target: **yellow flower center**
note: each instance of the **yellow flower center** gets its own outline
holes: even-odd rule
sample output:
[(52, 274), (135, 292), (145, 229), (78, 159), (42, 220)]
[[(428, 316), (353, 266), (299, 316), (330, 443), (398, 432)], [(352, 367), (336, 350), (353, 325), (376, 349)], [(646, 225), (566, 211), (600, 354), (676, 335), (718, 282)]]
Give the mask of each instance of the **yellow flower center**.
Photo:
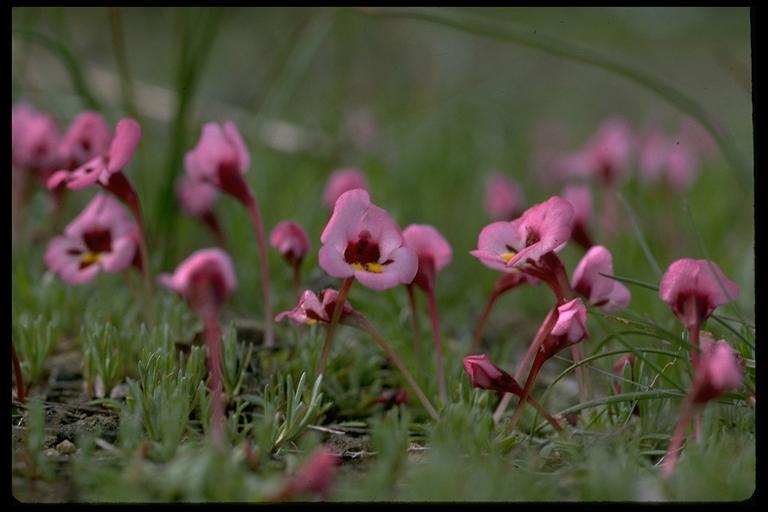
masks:
[(351, 265), (357, 270), (363, 270), (367, 272), (376, 273), (382, 273), (384, 268), (381, 264), (373, 262), (367, 263), (358, 263), (356, 262)]
[(508, 261), (512, 259), (516, 254), (515, 252), (505, 252), (501, 254), (502, 259), (503, 259), (506, 261)]
[(88, 265), (98, 262), (101, 258), (101, 254), (92, 252), (84, 252), (81, 257), (81, 263)]
[(315, 319), (311, 318), (307, 318), (305, 323), (309, 325), (313, 325), (318, 323), (319, 322)]

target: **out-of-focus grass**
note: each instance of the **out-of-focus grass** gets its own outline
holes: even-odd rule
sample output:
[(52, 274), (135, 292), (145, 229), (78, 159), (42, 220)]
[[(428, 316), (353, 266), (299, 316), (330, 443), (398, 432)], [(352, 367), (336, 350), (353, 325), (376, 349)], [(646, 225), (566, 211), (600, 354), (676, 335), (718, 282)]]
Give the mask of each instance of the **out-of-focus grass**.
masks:
[[(180, 80), (177, 16), (196, 16), (167, 9), (122, 9), (123, 38), (133, 81), (155, 87), (164, 111), (137, 104), (142, 120), (141, 158), (126, 171), (136, 183), (153, 233), (154, 272), (167, 271), (193, 250), (214, 244), (208, 231), (167, 202), (167, 184), (184, 171), (174, 151), (191, 149), (205, 120), (222, 121), (233, 115), (241, 128), (262, 117), (277, 118), (325, 135), (331, 147), (288, 152), (267, 143), (257, 129), (242, 130), (253, 160), (248, 176), (261, 205), (267, 230), (286, 217), (305, 225), (314, 246), (303, 266), (306, 286), (337, 285), (316, 266), (319, 237), (329, 215), (321, 206), (322, 187), (333, 168), (360, 165), (370, 181), (373, 201), (390, 211), (402, 227), (414, 222), (434, 224), (454, 246), (454, 261), (438, 276), (437, 293), (447, 351), (447, 380), (453, 404), (443, 411), (446, 422), (423, 434), (427, 451), (403, 456), (403, 423), (366, 404), (383, 389), (406, 385), (369, 339), (347, 329), (340, 332), (324, 384), (329, 418), (356, 418), (373, 424), (374, 449), (394, 448), (401, 458), (380, 455), (342, 472), (334, 498), (356, 500), (396, 499), (491, 500), (698, 500), (748, 498), (754, 487), (754, 413), (743, 404), (710, 406), (702, 445), (690, 445), (673, 480), (662, 482), (654, 465), (665, 448), (682, 400), (673, 397), (641, 401), (641, 418), (632, 417), (629, 403), (617, 403), (580, 412), (585, 431), (560, 440), (538, 431), (532, 437), (495, 431), (486, 423), (494, 402), (470, 390), (461, 366), (475, 322), (497, 275), (468, 254), (487, 219), (483, 206), (483, 174), (496, 167), (522, 183), (528, 205), (560, 192), (532, 175), (533, 131), (542, 120), (560, 119), (569, 130), (572, 149), (585, 140), (605, 116), (621, 115), (638, 127), (656, 117), (673, 131), (682, 115), (642, 89), (615, 76), (530, 50), (411, 20), (382, 20), (341, 9), (269, 9), (223, 10), (204, 66), (201, 47), (188, 56), (199, 81), (182, 124), (174, 124), (175, 90)], [(745, 161), (752, 162), (751, 104), (736, 65), (750, 63), (747, 9), (513, 9), (483, 9), (475, 12), (598, 49), (685, 91), (728, 127)], [(679, 257), (709, 257), (742, 288), (737, 307), (745, 318), (754, 320), (753, 200), (739, 188), (721, 154), (704, 163), (695, 185), (684, 194), (641, 185), (633, 174), (619, 188), (661, 270)], [(79, 317), (93, 322), (114, 320), (136, 305), (117, 276), (99, 276), (98, 282), (73, 290), (43, 274), (42, 254), (49, 231), (47, 197), (38, 192), (27, 213), (27, 228), (40, 239), (14, 245), (13, 314), (43, 315), (70, 336), (77, 336)], [(34, 30), (67, 49), (95, 98), (104, 98), (104, 112), (112, 123), (124, 115), (120, 94), (93, 79), (95, 69), (116, 73), (108, 9), (22, 9), (14, 10), (14, 30)], [(142, 488), (159, 469), (124, 460), (114, 472), (82, 474), (83, 496), (109, 500), (108, 486), (131, 480), (120, 499), (259, 499), (270, 489), (244, 490), (253, 478), (240, 467), (206, 454), (206, 475), (232, 476), (222, 489), (193, 492), (174, 482)], [(57, 115), (63, 126), (90, 102), (53, 53), (14, 35), (13, 94)], [(376, 294), (355, 284), (350, 299), (390, 339), (431, 397), (436, 397), (433, 354), (425, 321), (419, 342), (413, 339), (403, 287)], [(517, 290), (499, 300), (488, 328), (486, 349), (497, 364), (513, 369), (552, 303), (548, 290), (540, 287)], [(257, 251), (245, 210), (224, 196), (217, 205), (241, 284), (225, 316), (261, 319)], [(316, 331), (285, 326), (276, 331), (292, 356), (254, 352), (252, 366), (263, 385), (278, 371), (295, 380), (316, 361), (321, 340)], [(615, 274), (655, 284), (659, 280), (623, 210), (618, 234), (594, 237), (614, 253)], [(648, 353), (627, 393), (689, 386), (690, 365), (663, 353)], [(616, 316), (652, 322), (679, 337), (683, 330), (656, 292), (633, 285), (631, 311)], [(358, 108), (369, 109), (377, 121), (379, 134), (372, 149), (357, 149), (344, 131), (344, 116)], [(293, 306), (289, 269), (275, 253), (270, 254), (276, 312)], [(648, 347), (676, 352), (678, 346), (634, 333), (603, 343), (601, 351)], [(547, 391), (546, 406), (554, 412), (577, 405), (571, 373)], [(589, 363), (594, 398), (610, 395), (610, 357)], [(584, 352), (628, 326), (594, 315)], [(187, 342), (195, 332), (185, 324), (171, 306), (160, 315)], [(706, 327), (729, 340), (750, 360), (754, 352), (712, 320)], [(569, 365), (554, 360), (542, 372), (540, 392)], [(182, 468), (196, 448), (187, 446), (166, 466), (185, 478)], [(86, 202), (87, 193), (71, 193), (65, 218), (71, 218)], [(583, 253), (571, 245), (561, 254), (571, 272)], [(539, 420), (529, 411), (520, 425), (529, 433)], [(156, 231), (160, 211), (173, 231)], [(723, 480), (715, 467), (737, 467)], [(718, 311), (725, 316), (739, 316), (732, 305)], [(419, 421), (425, 418), (415, 404), (411, 414)], [(266, 469), (270, 479), (286, 467)], [(594, 187), (597, 212), (601, 193)]]

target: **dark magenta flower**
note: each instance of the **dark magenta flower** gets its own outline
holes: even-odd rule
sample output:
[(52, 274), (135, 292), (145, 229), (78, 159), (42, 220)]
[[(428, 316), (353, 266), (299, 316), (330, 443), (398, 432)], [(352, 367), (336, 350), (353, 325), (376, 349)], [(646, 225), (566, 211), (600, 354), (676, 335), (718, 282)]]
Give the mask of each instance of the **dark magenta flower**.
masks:
[(308, 236), (303, 228), (298, 223), (291, 221), (282, 221), (275, 226), (270, 235), (270, 244), (279, 251), (282, 256), (292, 265), (300, 264), (306, 253), (310, 250), (311, 244)]
[(273, 500), (282, 501), (306, 495), (314, 494), (322, 497), (326, 496), (341, 461), (331, 450), (323, 446), (315, 451), (304, 463), (295, 474), (287, 478), (282, 488)]

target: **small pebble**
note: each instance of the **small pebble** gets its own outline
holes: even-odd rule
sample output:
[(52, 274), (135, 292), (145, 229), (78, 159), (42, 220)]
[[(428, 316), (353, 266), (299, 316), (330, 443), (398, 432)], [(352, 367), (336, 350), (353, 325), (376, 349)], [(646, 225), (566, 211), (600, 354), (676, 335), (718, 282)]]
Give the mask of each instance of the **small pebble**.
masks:
[(63, 455), (70, 455), (76, 452), (76, 447), (73, 443), (68, 440), (64, 440), (56, 446), (56, 450)]
[(57, 457), (61, 454), (54, 448), (48, 448), (42, 453), (47, 457)]

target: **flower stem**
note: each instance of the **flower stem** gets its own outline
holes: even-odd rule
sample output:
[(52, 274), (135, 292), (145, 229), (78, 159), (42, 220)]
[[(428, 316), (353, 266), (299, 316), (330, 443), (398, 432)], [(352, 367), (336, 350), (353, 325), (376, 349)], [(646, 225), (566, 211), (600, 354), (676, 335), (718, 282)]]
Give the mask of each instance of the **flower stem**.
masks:
[(698, 364), (698, 353), (700, 346), (699, 334), (700, 334), (699, 326), (697, 325), (689, 329), (689, 337), (690, 341), (695, 347), (692, 351), (691, 356), (691, 360), (694, 370)]
[(526, 401), (531, 404), (552, 426), (557, 432), (561, 432), (562, 428), (557, 420), (550, 415), (539, 402), (535, 400), (529, 396)]
[(672, 473), (677, 462), (682, 446), (685, 437), (685, 433), (687, 429), (693, 413), (693, 403), (689, 395), (685, 403), (666, 454), (661, 467), (661, 472), (664, 477), (669, 477)]
[(318, 368), (318, 375), (322, 375), (325, 370), (336, 328), (342, 312), (345, 303), (354, 280), (354, 276), (350, 276), (344, 280), (337, 296), (336, 303), (330, 323), (328, 327), (324, 344), (322, 350), (321, 357)]
[(438, 373), (438, 381), (439, 393), (440, 399), (444, 404), (448, 400), (445, 379), (444, 358), (442, 341), (440, 331), (439, 315), (434, 292), (434, 288), (430, 287), (426, 292), (428, 305), (432, 328), (433, 340), (435, 347), (436, 362)]
[[(587, 402), (588, 396), (587, 384), (583, 366), (577, 366), (575, 369), (575, 374), (577, 379), (580, 402)], [(581, 350), (581, 343), (571, 344), (571, 353), (574, 364), (578, 364), (583, 358)]]
[(251, 200), (246, 203), (257, 237), (259, 252), (259, 261), (262, 280), (262, 289), (264, 308), (264, 345), (271, 348), (274, 344), (273, 329), (273, 317), (271, 309), (268, 258), (263, 224), (260, 211), (255, 198), (251, 194)]
[[(530, 362), (537, 354), (541, 345), (551, 331), (555, 324), (558, 316), (556, 305), (548, 314), (544, 321), (537, 332), (523, 360), (520, 364), (514, 377), (516, 381), (520, 382)], [(498, 423), (513, 397), (513, 393), (505, 393), (502, 398), (493, 415), (494, 422)]]
[(523, 410), (525, 403), (527, 403), (529, 395), (535, 380), (545, 360), (542, 357), (538, 356), (534, 361), (530, 372), (527, 379), (517, 407), (509, 423), (509, 428), (510, 430), (514, 428)]
[(24, 386), (23, 377), (19, 360), (13, 342), (11, 342), (12, 352), (12, 361), (14, 370), (15, 380), (17, 392), (18, 401), (25, 405), (26, 402), (25, 388)]
[(385, 351), (392, 362), (398, 368), (405, 378), (430, 416), (435, 420), (439, 419), (437, 412), (411, 374), (407, 369), (397, 354), (391, 346), (378, 332), (370, 323), (367, 319), (361, 316), (355, 325), (359, 327), (370, 335), (376, 342)]
[(474, 354), (478, 352), (481, 342), (482, 336), (484, 329), (493, 307), (501, 294), (494, 290), (491, 294), (481, 317), (476, 327), (473, 337), (470, 354)]
[(227, 249), (227, 241), (217, 217), (213, 211), (209, 211), (200, 216), (200, 218), (209, 228), (214, 235), (218, 244), (220, 245), (222, 249)]
[(217, 317), (215, 313), (204, 314), (204, 325), (205, 339), (208, 350), (208, 363), (210, 374), (209, 389), (212, 397), (211, 406), (211, 430), (214, 442), (218, 445), (223, 444), (224, 410), (224, 402), (222, 392), (221, 359), (221, 333)]
[(408, 284), (410, 285), (406, 285), (411, 313), (411, 318), (414, 335), (414, 339), (417, 345), (419, 344), (420, 334), (420, 327), (418, 314), (415, 294), (413, 284)]

